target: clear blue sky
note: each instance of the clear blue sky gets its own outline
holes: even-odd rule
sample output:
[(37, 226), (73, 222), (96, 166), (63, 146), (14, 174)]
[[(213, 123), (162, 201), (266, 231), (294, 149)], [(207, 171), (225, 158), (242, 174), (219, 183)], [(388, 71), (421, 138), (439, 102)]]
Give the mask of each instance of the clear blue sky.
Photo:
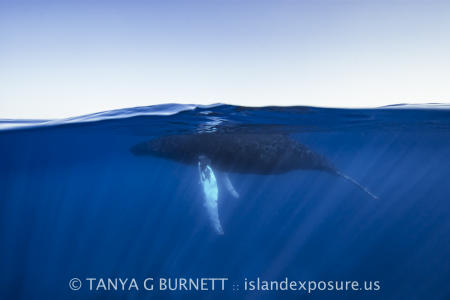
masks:
[(450, 102), (450, 1), (232, 1), (228, 0), (188, 1), (40, 1), (0, 0), (0, 118), (28, 118), (65, 117), (109, 109), (169, 102), (192, 103), (209, 103), (220, 102), (256, 105), (376, 106), (392, 103)]

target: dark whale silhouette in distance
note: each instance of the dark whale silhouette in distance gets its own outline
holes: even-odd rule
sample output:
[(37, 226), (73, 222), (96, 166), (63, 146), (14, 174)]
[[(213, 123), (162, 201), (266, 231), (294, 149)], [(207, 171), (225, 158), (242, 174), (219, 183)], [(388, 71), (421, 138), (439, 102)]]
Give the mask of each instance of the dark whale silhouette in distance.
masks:
[(327, 159), (323, 156), (314, 152), (288, 135), (281, 134), (251, 133), (200, 133), (196, 134), (185, 134), (165, 136), (137, 144), (131, 148), (131, 152), (136, 155), (150, 155), (177, 161), (185, 164), (196, 165), (202, 155), (211, 161), (211, 168), (227, 172), (261, 174), (280, 174), (299, 169), (324, 171), (343, 178), (357, 186), (373, 198), (377, 199), (370, 191), (355, 180), (342, 173)]

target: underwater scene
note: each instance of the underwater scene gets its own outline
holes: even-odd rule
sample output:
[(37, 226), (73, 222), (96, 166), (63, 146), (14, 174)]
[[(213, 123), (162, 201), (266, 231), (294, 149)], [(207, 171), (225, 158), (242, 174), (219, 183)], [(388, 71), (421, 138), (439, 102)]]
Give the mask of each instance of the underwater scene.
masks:
[(397, 105), (371, 109), (344, 109), (301, 107), (243, 107), (219, 104), (208, 106), (167, 104), (116, 110), (61, 120), (0, 120), (0, 299), (301, 299), (450, 299), (450, 105)]

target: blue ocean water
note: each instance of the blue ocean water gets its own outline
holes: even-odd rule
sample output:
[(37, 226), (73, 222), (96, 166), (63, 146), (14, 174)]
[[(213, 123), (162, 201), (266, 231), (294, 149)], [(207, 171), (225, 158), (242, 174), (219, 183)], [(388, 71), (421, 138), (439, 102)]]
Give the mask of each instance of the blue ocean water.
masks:
[[(165, 105), (118, 110), (63, 120), (1, 120), (0, 136), (0, 299), (229, 299), (297, 299), (303, 297), (314, 299), (450, 299), (450, 107), (445, 105), (393, 106), (374, 109), (332, 109), (305, 107), (277, 107), (253, 108), (224, 105), (202, 106), (169, 104)], [(342, 172), (354, 178), (379, 197), (375, 200), (347, 181), (324, 172), (300, 170), (278, 175), (230, 174), (230, 179), (241, 196), (237, 199), (219, 190), (219, 211), (225, 235), (218, 235), (212, 228), (203, 204), (197, 168), (161, 158), (134, 156), (129, 149), (137, 143), (168, 135), (218, 131), (286, 134), (332, 161)], [(338, 281), (379, 282), (379, 290), (319, 291), (245, 291), (244, 282), (258, 279), (272, 281)], [(228, 278), (224, 291), (146, 291), (142, 285), (143, 279), (154, 278), (155, 287), (159, 278)], [(98, 288), (99, 279), (136, 279), (139, 289), (121, 290)], [(83, 285), (76, 291), (68, 287), (71, 278), (79, 278)], [(86, 278), (95, 278), (92, 291)]]

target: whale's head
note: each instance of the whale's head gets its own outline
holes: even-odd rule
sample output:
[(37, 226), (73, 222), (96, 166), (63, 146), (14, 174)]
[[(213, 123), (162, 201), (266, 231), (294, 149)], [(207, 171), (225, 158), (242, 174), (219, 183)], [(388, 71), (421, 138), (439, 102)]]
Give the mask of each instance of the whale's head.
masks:
[(152, 140), (139, 143), (131, 147), (130, 151), (137, 156), (145, 156), (149, 155), (173, 160), (183, 162), (192, 163), (198, 161), (198, 157), (195, 155), (196, 151), (188, 151), (189, 146), (192, 144), (189, 139), (187, 140), (182, 136), (167, 136), (163, 137), (156, 138)]
[(163, 155), (165, 151), (165, 146), (162, 140), (160, 139), (155, 139), (153, 140), (140, 143), (139, 143), (133, 146), (130, 150), (133, 154), (138, 156), (145, 155), (163, 156)]

